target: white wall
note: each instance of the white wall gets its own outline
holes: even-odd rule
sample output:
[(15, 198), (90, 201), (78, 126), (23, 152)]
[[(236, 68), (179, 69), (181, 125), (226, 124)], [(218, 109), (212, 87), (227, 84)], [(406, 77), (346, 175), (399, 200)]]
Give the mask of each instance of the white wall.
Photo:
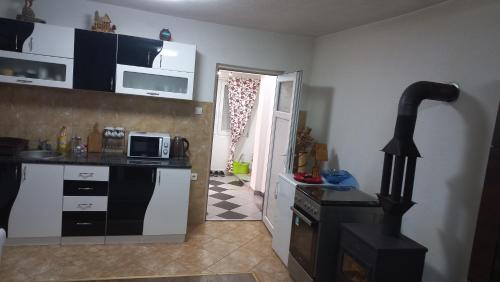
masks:
[(272, 76), (261, 76), (261, 83), (259, 95), (259, 101), (256, 122), (256, 128), (259, 128), (255, 135), (255, 145), (253, 149), (253, 154), (252, 173), (250, 181), (250, 187), (254, 190), (265, 193), (265, 182), (267, 175), (267, 167), (269, 156), (271, 134), (272, 118), (276, 90), (276, 77)]
[(329, 149), (338, 155), (340, 167), (351, 171), (358, 179), (363, 190), (375, 194), (379, 189), (383, 156), (380, 150), (392, 136), (395, 123), (398, 99), (405, 88), (414, 81), (425, 80), (442, 82), (455, 81), (461, 85), (462, 93), (458, 101), (452, 104), (425, 100), (420, 108), (415, 134), (415, 141), (424, 159), (418, 159), (413, 200), (418, 203), (404, 216), (403, 233), (429, 248), (423, 281), (434, 282), (446, 281), (453, 282), (466, 281), (475, 224), (496, 112), (500, 97), (500, 1), (459, 1), (447, 2), (412, 14), (318, 38), (316, 43), (311, 82), (315, 87), (333, 88), (330, 125), (323, 125), (328, 132)]
[[(289, 71), (304, 70), (306, 77), (310, 72), (310, 64), (312, 57), (312, 48), (313, 40), (308, 37), (295, 36), (227, 26), (185, 19), (88, 1), (78, 0), (36, 0), (33, 7), (37, 17), (45, 20), (50, 24), (89, 29), (95, 10), (99, 10), (100, 14), (108, 13), (116, 26), (118, 33), (153, 38), (158, 38), (161, 28), (169, 28), (173, 35), (173, 41), (196, 44), (198, 49), (197, 60), (197, 68), (194, 99), (200, 101), (213, 101), (214, 82), (216, 63), (221, 63), (240, 66), (264, 69)], [(0, 17), (13, 18), (19, 12), (24, 1), (14, 0), (2, 0), (0, 6)]]

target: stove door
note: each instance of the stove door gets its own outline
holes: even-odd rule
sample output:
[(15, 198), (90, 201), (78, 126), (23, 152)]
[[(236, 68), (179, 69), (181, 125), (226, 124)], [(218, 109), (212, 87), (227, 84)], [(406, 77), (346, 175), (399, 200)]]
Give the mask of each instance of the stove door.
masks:
[(317, 252), (317, 248), (319, 229), (319, 222), (316, 220), (308, 216), (302, 211), (292, 206), (293, 216), (290, 246), (290, 253), (295, 259), (313, 279), (315, 275)]

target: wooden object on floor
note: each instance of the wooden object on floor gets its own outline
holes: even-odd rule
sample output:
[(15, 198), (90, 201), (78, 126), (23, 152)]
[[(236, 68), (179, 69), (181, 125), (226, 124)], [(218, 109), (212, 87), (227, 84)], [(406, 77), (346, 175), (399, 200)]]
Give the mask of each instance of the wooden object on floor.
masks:
[(500, 217), (498, 216), (500, 213), (500, 106), (499, 108), (494, 135), (489, 157), (482, 196), (477, 223), (468, 276), (470, 282), (491, 282), (500, 281)]
[(95, 122), (93, 129), (93, 131), (88, 135), (87, 146), (87, 151), (90, 153), (98, 153), (102, 151), (102, 135), (98, 128), (98, 124), (96, 123)]

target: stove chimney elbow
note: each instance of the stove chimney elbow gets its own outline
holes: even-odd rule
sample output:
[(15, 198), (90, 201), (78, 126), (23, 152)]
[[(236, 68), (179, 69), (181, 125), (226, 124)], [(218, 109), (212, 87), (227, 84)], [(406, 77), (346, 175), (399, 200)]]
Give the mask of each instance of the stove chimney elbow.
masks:
[(448, 84), (425, 81), (420, 81), (412, 84), (406, 88), (400, 99), (398, 109), (398, 115), (411, 116), (417, 116), (418, 108), (422, 101), (426, 99), (440, 101), (451, 102), (457, 100), (459, 95), (459, 88), (457, 84)]

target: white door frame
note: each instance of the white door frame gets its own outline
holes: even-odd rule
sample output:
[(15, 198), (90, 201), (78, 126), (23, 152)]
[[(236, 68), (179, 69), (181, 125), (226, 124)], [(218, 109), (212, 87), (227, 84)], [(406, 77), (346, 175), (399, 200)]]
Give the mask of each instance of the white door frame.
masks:
[[(217, 63), (216, 65), (214, 79), (214, 92), (213, 103), (214, 107), (212, 111), (212, 128), (210, 136), (210, 140), (208, 162), (209, 164), (204, 172), (207, 179), (210, 179), (209, 173), (210, 174), (213, 145), (214, 132), (215, 128), (216, 110), (215, 108), (217, 104), (218, 94), (218, 72), (221, 70), (239, 72), (256, 74), (274, 76), (278, 76), (284, 73), (283, 71), (270, 70), (244, 67), (232, 65)], [(206, 213), (203, 217), (206, 222), (206, 214), (208, 203), (208, 187), (209, 185), (207, 181), (206, 186), (207, 192), (206, 190), (205, 207), (204, 212)]]
[[(267, 165), (267, 169), (265, 193), (263, 211), (263, 222), (273, 236), (274, 227), (266, 216), (268, 205), (269, 196), (276, 196), (278, 192), (278, 187), (276, 187), (275, 195), (270, 195), (271, 165), (273, 157), (274, 141), (276, 125), (276, 119), (282, 117), (280, 118), (290, 119), (291, 124), (289, 136), (289, 140), (287, 152), (287, 157), (285, 167), (285, 173), (291, 173), (293, 168), (294, 155), (296, 139), (296, 135), (298, 122), (299, 105), (301, 97), (302, 85), (302, 71), (284, 74), (278, 76), (276, 86), (276, 93), (274, 101), (271, 134), (271, 143), (269, 149), (269, 157)], [(294, 86), (291, 105), (291, 109), (290, 113), (286, 113), (277, 111), (278, 101), (279, 98), (280, 82), (294, 81)]]

